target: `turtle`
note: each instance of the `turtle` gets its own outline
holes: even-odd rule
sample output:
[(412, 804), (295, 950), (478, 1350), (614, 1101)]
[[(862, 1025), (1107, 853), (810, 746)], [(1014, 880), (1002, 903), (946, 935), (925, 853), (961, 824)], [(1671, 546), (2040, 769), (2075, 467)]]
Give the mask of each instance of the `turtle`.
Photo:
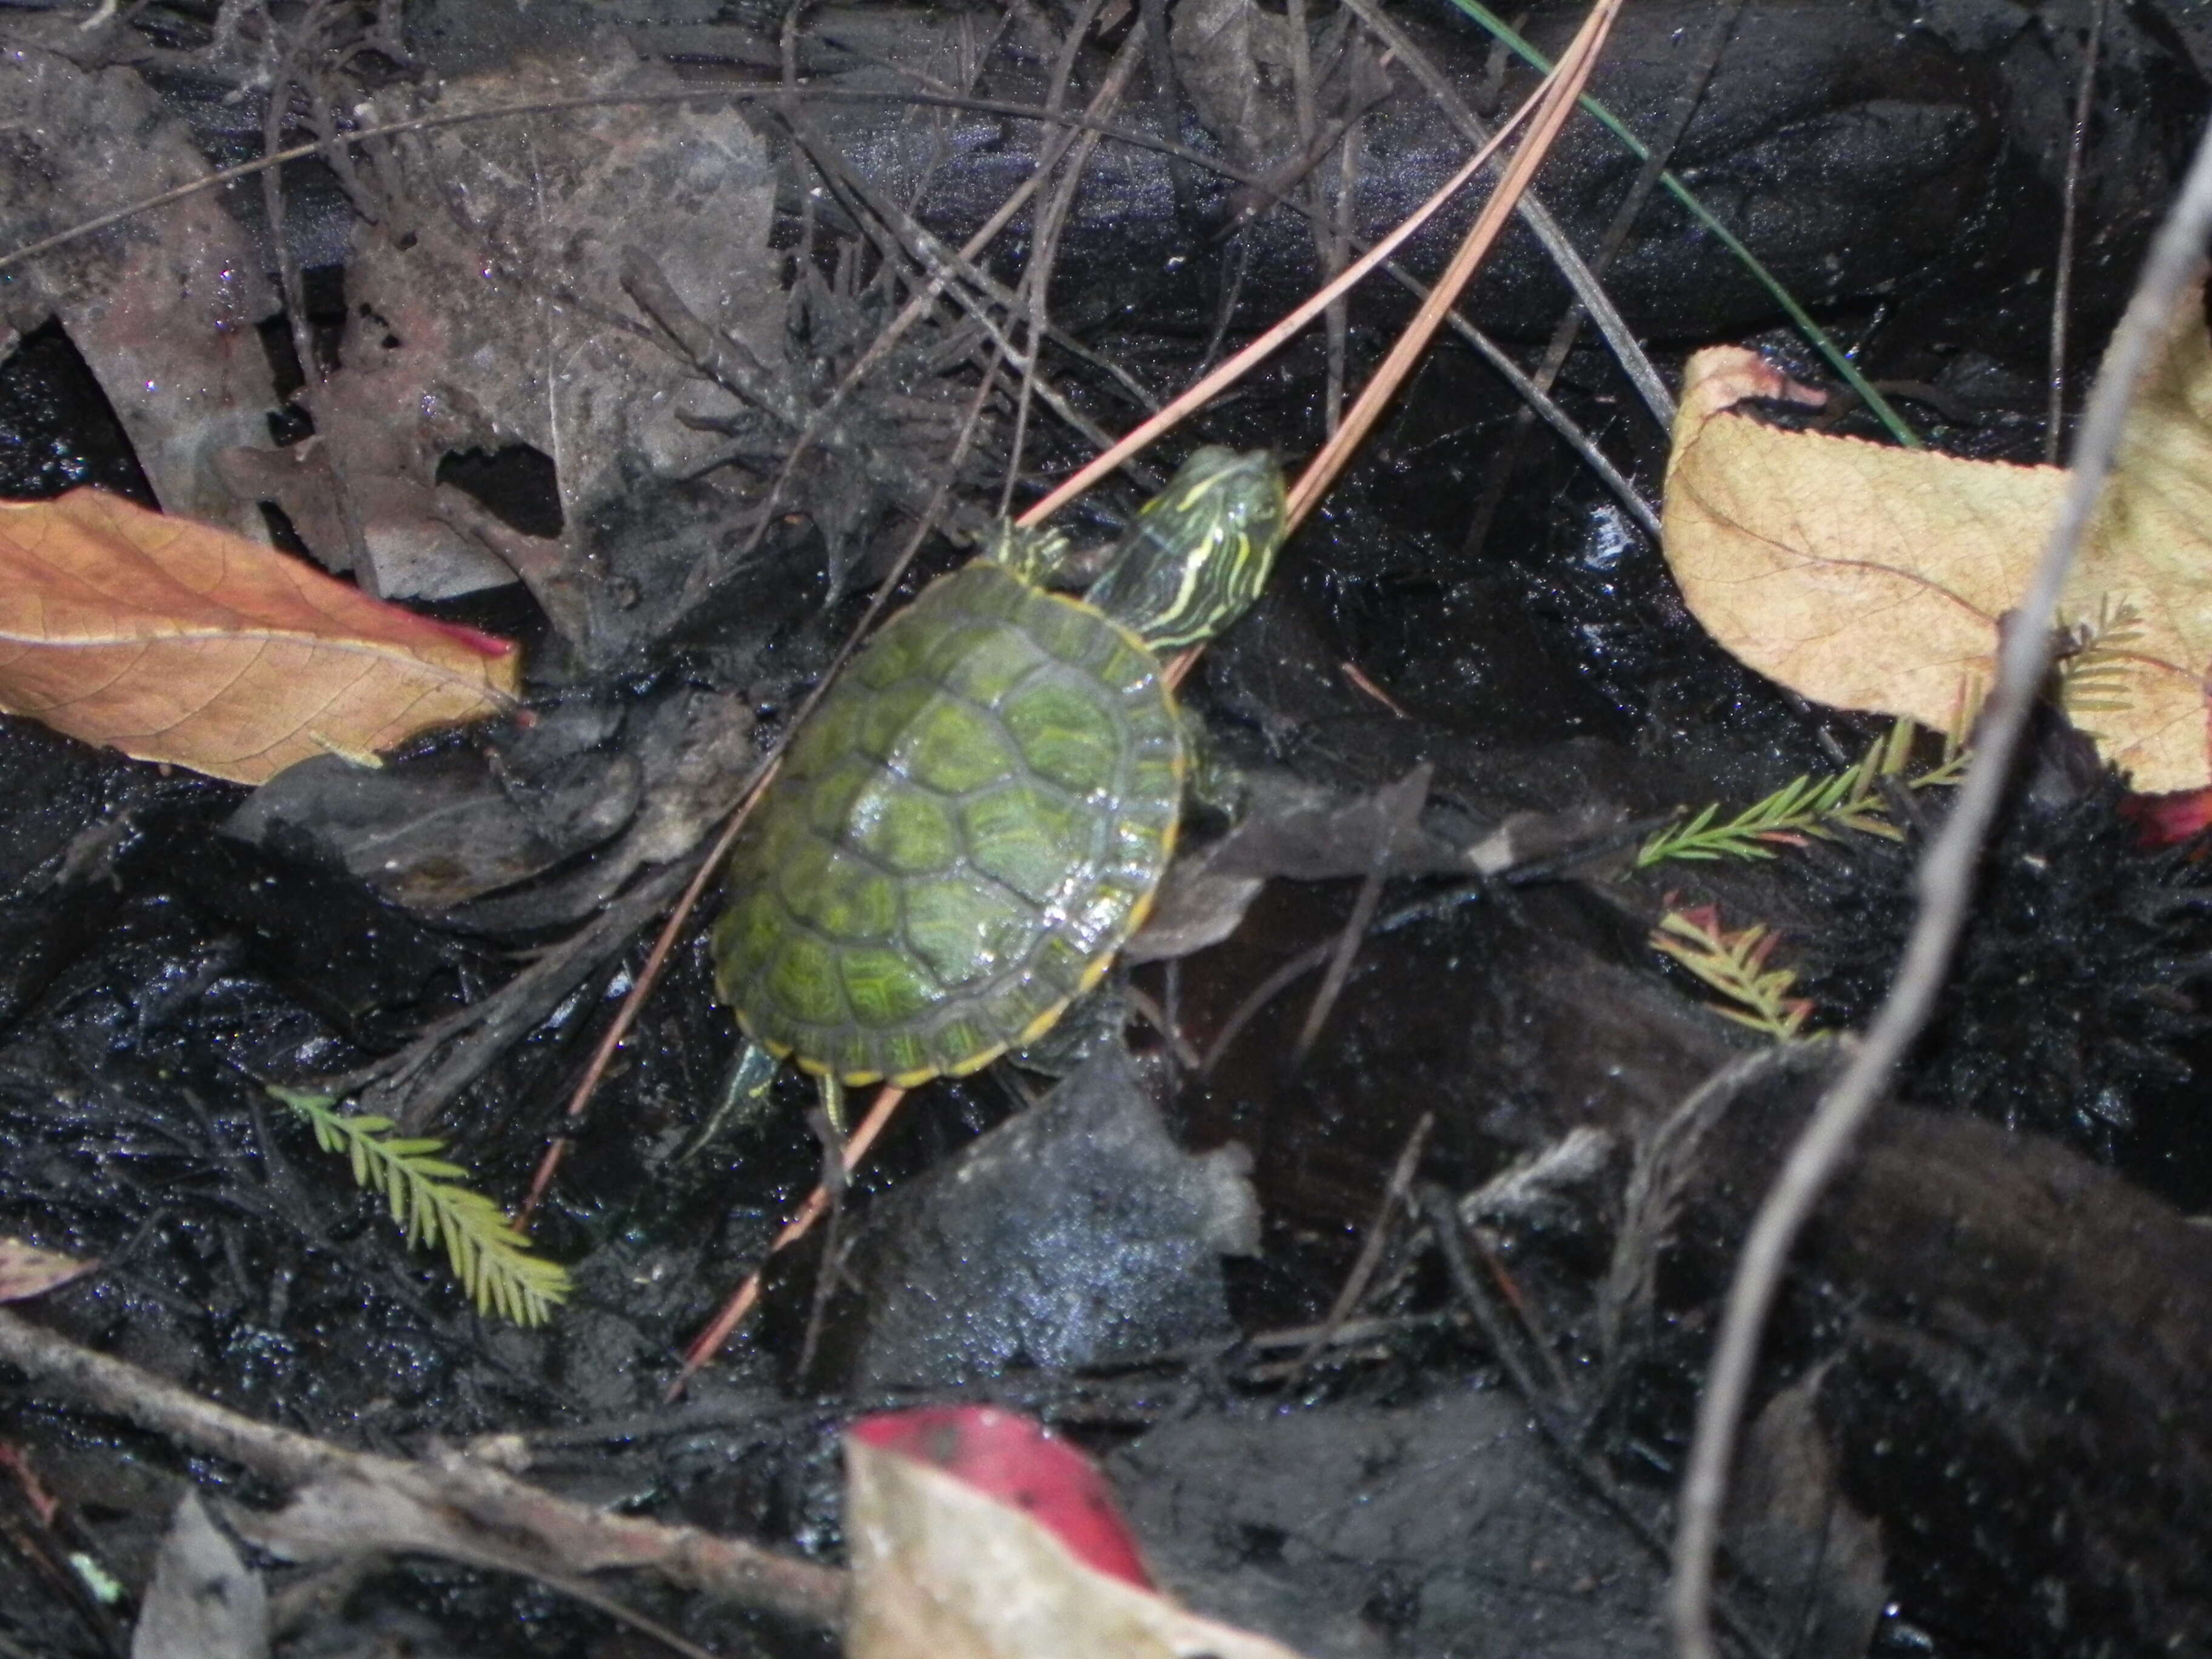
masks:
[(1105, 555), (1099, 575), (1080, 599), (1047, 586), (1069, 567), (1064, 538), (1000, 523), (981, 556), (932, 583), (863, 647), (797, 733), (732, 852), (711, 947), (718, 993), (751, 1040), (731, 1085), (759, 1092), (785, 1058), (815, 1077), (831, 1121), (842, 1128), (842, 1088), (884, 1081), (902, 1087), (970, 1073), (1042, 1036), (1098, 980), (1147, 914), (1176, 845), (1190, 746), (1162, 656), (1216, 635), (1245, 611), (1262, 589), (1286, 526), (1283, 477), (1271, 454), (1208, 446), (1196, 451)]

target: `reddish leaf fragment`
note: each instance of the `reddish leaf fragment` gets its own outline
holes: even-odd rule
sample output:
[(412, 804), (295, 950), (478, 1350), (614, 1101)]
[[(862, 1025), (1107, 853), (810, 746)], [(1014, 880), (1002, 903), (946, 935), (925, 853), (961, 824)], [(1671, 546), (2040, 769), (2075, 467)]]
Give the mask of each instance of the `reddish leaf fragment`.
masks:
[(1050, 1531), (1085, 1565), (1140, 1588), (1150, 1589), (1152, 1583), (1103, 1475), (1086, 1455), (1028, 1417), (989, 1407), (938, 1407), (877, 1414), (858, 1420), (848, 1432), (866, 1444), (936, 1467), (1002, 1503), (1027, 1513)]
[(2149, 849), (2176, 846), (2212, 826), (2212, 788), (2161, 794), (2131, 794), (2123, 797), (2119, 808), (2123, 817), (2135, 826), (2141, 843)]

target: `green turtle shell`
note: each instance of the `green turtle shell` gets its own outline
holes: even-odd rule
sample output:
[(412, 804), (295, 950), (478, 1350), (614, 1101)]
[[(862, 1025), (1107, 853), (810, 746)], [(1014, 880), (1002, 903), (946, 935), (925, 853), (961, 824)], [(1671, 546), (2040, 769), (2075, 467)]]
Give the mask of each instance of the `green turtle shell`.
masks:
[(973, 1070), (1048, 1030), (1072, 1000), (1095, 982), (1148, 908), (1175, 845), (1186, 761), (1182, 728), (1158, 659), (1137, 635), (1084, 602), (1041, 590), (999, 564), (980, 561), (937, 580), (866, 646), (798, 734), (731, 857), (729, 903), (712, 934), (718, 987), (750, 1035), (810, 1070), (854, 1085), (886, 1079), (902, 1086)]

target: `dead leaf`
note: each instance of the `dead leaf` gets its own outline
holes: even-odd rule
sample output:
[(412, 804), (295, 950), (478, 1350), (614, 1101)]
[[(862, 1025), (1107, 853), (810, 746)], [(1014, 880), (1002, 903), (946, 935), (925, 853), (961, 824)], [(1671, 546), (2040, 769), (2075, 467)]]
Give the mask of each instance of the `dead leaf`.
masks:
[(259, 1575), (244, 1561), (235, 1546), (209, 1516), (197, 1492), (188, 1489), (179, 1502), (157, 1559), (154, 1579), (143, 1603), (131, 1647), (131, 1659), (266, 1659), (270, 1645), (270, 1614), (266, 1589)]
[[(1021, 1510), (1049, 1531), (1083, 1565), (1144, 1590), (1154, 1589), (1134, 1537), (1121, 1514), (1105, 1476), (1088, 1455), (1032, 1417), (988, 1406), (944, 1405), (891, 1410), (860, 1419), (848, 1431), (853, 1441), (940, 1469), (983, 1495)], [(1115, 1068), (1126, 1085), (1129, 1081), (1126, 1066)]]
[(1124, 949), (1124, 959), (1136, 963), (1189, 955), (1230, 937), (1268, 878), (1309, 881), (1361, 878), (1378, 869), (1388, 877), (1468, 873), (1481, 867), (1482, 849), (1465, 849), (1420, 825), (1403, 826), (1393, 786), (1349, 798), (1276, 771), (1249, 774), (1236, 823), (1224, 837), (1173, 864), (1143, 927)]
[[(337, 373), (314, 396), (317, 435), (287, 460), (252, 454), (227, 458), (237, 486), (282, 503), (320, 562), (356, 576), (380, 596), (442, 598), (511, 580), (514, 573), (472, 541), (440, 500), (436, 473), (447, 454), (531, 446), (554, 461), (564, 531), (538, 550), (564, 556), (571, 582), (605, 580), (584, 551), (592, 516), (649, 479), (690, 477), (727, 443), (684, 417), (733, 416), (738, 404), (637, 325), (617, 273), (624, 243), (647, 244), (696, 312), (759, 352), (781, 340), (781, 257), (766, 247), (776, 185), (764, 143), (740, 110), (708, 101), (546, 111), (381, 139), (371, 180), (381, 196), (377, 222), (357, 222), (346, 273), (349, 312)], [(686, 84), (674, 69), (643, 61), (611, 32), (562, 59), (525, 57), (510, 68), (380, 92), (357, 112), (375, 120), (522, 106), (578, 96), (665, 96)], [(574, 617), (552, 615), (575, 638)]]
[[(2192, 285), (2175, 310), (2162, 349), (2138, 389), (2116, 455), (2115, 468), (2062, 599), (2061, 622), (2081, 630), (2105, 625), (2099, 645), (2118, 678), (2097, 688), (2098, 708), (2069, 694), (2068, 714), (2098, 741), (2100, 754), (2130, 774), (2135, 788), (2145, 793), (2199, 788), (2212, 781), (2205, 683), (2212, 661), (2212, 337), (2207, 335), (2202, 283)], [(2030, 557), (2041, 552), (2044, 526), (2039, 525)]]
[[(1086, 1373), (1235, 1337), (1223, 1256), (1258, 1255), (1262, 1228), (1249, 1152), (1234, 1141), (1199, 1154), (1183, 1150), (1136, 1077), (1116, 1023), (1042, 1100), (871, 1207), (843, 1249), (840, 1285), (824, 1310), (820, 1359), (806, 1383), (862, 1396), (911, 1389), (948, 1389), (1025, 1368)], [(1121, 1528), (1099, 1521), (1105, 1490), (1048, 1466), (1054, 1455), (1091, 1468), (1065, 1441), (1026, 1443), (1001, 1425), (1015, 1451), (1000, 1466), (1019, 1469), (1022, 1507), (1050, 1523), (1094, 1566), (1126, 1571), (1134, 1546), (1093, 1549), (1089, 1541)], [(956, 1437), (910, 1411), (895, 1419), (928, 1430), (931, 1460), (951, 1466), (945, 1451), (956, 1443), (969, 1454), (954, 1470), (972, 1482), (994, 1440), (970, 1419), (955, 1419)], [(1040, 1434), (1027, 1419), (997, 1416)]]
[(96, 1261), (81, 1260), (12, 1237), (0, 1237), (0, 1304), (24, 1300), (63, 1285), (99, 1266)]
[(1179, 80), (1209, 130), (1227, 137), (1237, 159), (1249, 167), (1278, 158), (1298, 143), (1297, 118), (1291, 92), (1291, 53), (1288, 21), (1250, 0), (1194, 0), (1175, 9), (1170, 27), (1170, 48)]
[[(1667, 483), (1663, 537), (1668, 560), (1698, 620), (1740, 660), (1810, 698), (1836, 707), (1911, 716), (1940, 730), (1972, 718), (1992, 675), (1999, 621), (2023, 593), (2067, 483), (2063, 470), (1966, 460), (1848, 439), (1778, 430), (1729, 410), (1745, 397), (1820, 401), (1747, 351), (1718, 347), (1689, 362)], [(2061, 621), (2083, 645), (2064, 691), (2068, 714), (2143, 793), (2191, 790), (2212, 781), (2204, 678), (2212, 664), (2212, 353), (2198, 294), (2181, 306), (2160, 359), (2139, 391), (2107, 492), (2062, 601)]]
[[(233, 445), (269, 450), (268, 415), (278, 404), (256, 324), (276, 308), (262, 254), (215, 191), (206, 191), (125, 222), (10, 272), (0, 286), (0, 322), (27, 333), (55, 314), (103, 388), (160, 502), (167, 509), (257, 536), (263, 522), (252, 500), (234, 499), (207, 464), (213, 454)], [(186, 127), (132, 70), (118, 66), (91, 72), (44, 50), (20, 46), (0, 57), (0, 126), (8, 133), (8, 163), (0, 168), (0, 216), (15, 246), (77, 223), (87, 213), (202, 179), (211, 170)]]
[(370, 753), (431, 726), (482, 716), (509, 705), (519, 678), (519, 657), (509, 643), (385, 605), (285, 555), (193, 521), (156, 514), (94, 489), (79, 489), (50, 502), (0, 502), (0, 709), (33, 716), (84, 740), (251, 784), (314, 753)]
[(847, 1528), (854, 1582), (845, 1649), (853, 1659), (1171, 1659), (1208, 1653), (1220, 1659), (1297, 1659), (1290, 1650), (1262, 1638), (1196, 1617), (1132, 1582), (1088, 1565), (1039, 1520), (933, 1464), (874, 1445), (856, 1433), (847, 1437)]
[(428, 757), (426, 764), (364, 769), (332, 756), (313, 757), (286, 769), (256, 792), (225, 823), (226, 833), (274, 851), (305, 846), (368, 884), (392, 902), (416, 910), (441, 910), (526, 880), (604, 844), (626, 827), (639, 809), (646, 782), (635, 757), (603, 745), (619, 732), (624, 717), (620, 708), (578, 702), (547, 710), (527, 728), (493, 731), (464, 754)]
[(1729, 1547), (1745, 1570), (1765, 1591), (1771, 1605), (1793, 1609), (1792, 1654), (1798, 1659), (1862, 1659), (1868, 1652), (1888, 1600), (1887, 1565), (1880, 1524), (1854, 1507), (1843, 1490), (1837, 1452), (1820, 1421), (1820, 1394), (1835, 1361), (1832, 1357), (1771, 1400), (1747, 1433), (1729, 1516)]

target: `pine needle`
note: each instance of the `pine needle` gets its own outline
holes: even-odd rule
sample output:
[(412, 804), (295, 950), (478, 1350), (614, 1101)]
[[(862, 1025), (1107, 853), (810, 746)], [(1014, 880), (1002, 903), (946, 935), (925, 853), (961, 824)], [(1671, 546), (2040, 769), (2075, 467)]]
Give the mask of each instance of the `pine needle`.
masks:
[(479, 1310), (529, 1327), (544, 1323), (572, 1289), (565, 1267), (532, 1254), (528, 1238), (490, 1199), (466, 1186), (467, 1171), (435, 1156), (444, 1146), (440, 1139), (392, 1137), (393, 1121), (382, 1116), (347, 1115), (335, 1110), (333, 1097), (270, 1086), (268, 1092), (310, 1123), (322, 1150), (348, 1157), (356, 1184), (383, 1197), (411, 1246), (434, 1248), (443, 1240), (449, 1264)]
[[(1768, 293), (1805, 337), (1816, 349), (1902, 447), (1917, 449), (1923, 441), (1858, 368), (1849, 354), (1825, 331), (1750, 250), (1688, 187), (1672, 169), (1661, 172), (1659, 182), (1705, 230), (1732, 254), (1748, 276)], [(1551, 71), (1552, 62), (1480, 0), (1451, 0), (1455, 6), (1509, 49), (1543, 74)], [(1585, 92), (1578, 103), (1640, 161), (1649, 160), (1650, 149), (1611, 109)]]
[(1947, 742), (1947, 757), (1936, 768), (1914, 776), (1905, 775), (1916, 726), (1902, 718), (1854, 765), (1823, 781), (1804, 775), (1725, 822), (1718, 822), (1719, 806), (1710, 804), (1688, 820), (1658, 831), (1638, 850), (1635, 867), (1640, 871), (1669, 860), (1696, 861), (1732, 857), (1753, 860), (1773, 858), (1775, 846), (1805, 846), (1810, 839), (1834, 839), (1844, 830), (1900, 841), (1904, 832), (1893, 820), (1881, 783), (1890, 778), (1913, 790), (1955, 783), (1964, 770), (1966, 751)]

